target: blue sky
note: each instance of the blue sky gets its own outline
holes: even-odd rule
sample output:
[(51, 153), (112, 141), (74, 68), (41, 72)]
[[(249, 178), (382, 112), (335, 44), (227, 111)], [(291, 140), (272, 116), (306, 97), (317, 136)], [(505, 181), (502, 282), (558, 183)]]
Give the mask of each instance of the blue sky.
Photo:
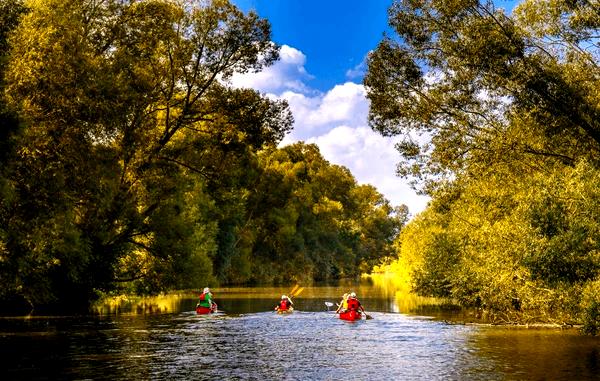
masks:
[[(294, 115), (295, 122), (293, 131), (283, 140), (282, 145), (300, 141), (317, 144), (324, 157), (331, 163), (346, 166), (353, 174), (358, 182), (372, 184), (394, 205), (406, 204), (413, 215), (425, 209), (428, 197), (419, 196), (408, 186), (406, 181), (395, 175), (395, 168), (401, 157), (394, 147), (399, 138), (383, 137), (369, 128), (367, 121), (369, 105), (362, 82), (365, 69), (364, 61), (368, 52), (376, 47), (385, 32), (391, 33), (387, 23), (387, 10), (393, 0), (231, 0), (244, 11), (252, 9), (271, 22), (274, 42), (282, 46), (279, 62), (259, 73), (234, 76), (232, 82), (234, 86), (255, 88), (270, 97), (287, 100)], [(497, 5), (511, 10), (515, 0), (497, 0)]]
[(376, 47), (387, 27), (387, 10), (392, 0), (350, 0), (342, 1), (320, 0), (234, 0), (236, 4), (245, 11), (253, 9), (262, 17), (267, 18), (271, 23), (274, 42), (291, 46), (303, 52), (308, 58), (305, 68), (314, 77), (306, 84), (321, 91), (326, 91), (338, 83), (342, 83), (347, 79), (356, 79), (360, 82), (362, 78), (348, 78), (345, 73), (361, 64), (367, 53)]

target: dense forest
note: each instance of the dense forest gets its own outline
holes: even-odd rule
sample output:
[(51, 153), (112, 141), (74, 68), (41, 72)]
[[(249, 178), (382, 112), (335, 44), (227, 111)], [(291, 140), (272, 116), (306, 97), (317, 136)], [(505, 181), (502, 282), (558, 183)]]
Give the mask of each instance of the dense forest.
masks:
[(37, 309), (83, 310), (100, 295), (128, 292), (142, 294), (220, 284), (246, 284), (325, 280), (356, 276), (393, 254), (393, 242), (407, 218), (407, 208), (393, 208), (373, 186), (359, 185), (347, 169), (327, 162), (316, 146), (299, 143), (282, 148), (276, 146), (292, 127), (293, 118), (286, 102), (271, 99), (253, 90), (230, 87), (228, 80), (232, 74), (258, 71), (278, 60), (279, 47), (271, 41), (270, 23), (251, 12), (246, 15), (226, 0), (195, 2), (159, 0), (0, 0), (0, 301), (3, 310), (17, 313)]
[(426, 211), (409, 223), (396, 243), (400, 259), (385, 270), (397, 272), (409, 287), (422, 294), (452, 298), (464, 305), (478, 308), (495, 322), (520, 323), (547, 321), (563, 324), (580, 323), (588, 333), (600, 333), (600, 6), (597, 0), (523, 0), (510, 15), (494, 5), (502, 2), (470, 0), (395, 0), (389, 11), (389, 23), (398, 34), (383, 39), (369, 58), (369, 71), (365, 79), (371, 103), (370, 126), (387, 136), (400, 135), (404, 139), (398, 146), (404, 160), (398, 166), (399, 174), (413, 180), (414, 187), (433, 197)]
[(359, 185), (347, 169), (327, 162), (314, 144), (277, 145), (294, 124), (288, 104), (252, 90), (232, 87), (227, 83), (232, 74), (258, 71), (278, 60), (279, 47), (271, 41), (270, 23), (252, 12), (245, 14), (226, 0), (195, 2), (159, 0), (0, 0), (0, 304), (4, 311), (19, 312), (35, 309), (83, 310), (100, 295), (119, 293), (146, 294), (211, 285), (304, 282), (356, 276), (395, 256), (399, 259), (378, 269), (395, 272), (411, 290), (421, 294), (448, 298), (479, 310), (494, 322), (582, 324), (587, 333), (600, 333), (600, 6), (596, 0), (524, 0), (510, 15), (489, 0), (394, 0), (388, 18), (397, 35), (385, 37), (369, 57), (365, 85), (371, 105), (369, 124), (383, 135), (401, 137), (398, 174), (410, 180), (417, 190), (432, 197), (426, 210), (407, 223), (407, 207), (394, 208), (373, 186)]

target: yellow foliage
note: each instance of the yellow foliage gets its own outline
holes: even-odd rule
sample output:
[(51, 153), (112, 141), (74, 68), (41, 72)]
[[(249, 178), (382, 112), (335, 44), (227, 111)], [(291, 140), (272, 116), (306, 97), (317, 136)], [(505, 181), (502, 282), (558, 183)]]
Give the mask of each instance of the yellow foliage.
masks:
[(342, 203), (338, 201), (332, 200), (325, 196), (320, 198), (318, 203), (314, 204), (313, 209), (313, 213), (318, 214), (331, 213), (335, 213), (340, 212), (344, 209)]
[(171, 293), (148, 297), (142, 297), (127, 295), (122, 295), (110, 297), (106, 297), (95, 303), (92, 310), (99, 315), (116, 314), (140, 314), (173, 312), (181, 310), (181, 302), (190, 295)]

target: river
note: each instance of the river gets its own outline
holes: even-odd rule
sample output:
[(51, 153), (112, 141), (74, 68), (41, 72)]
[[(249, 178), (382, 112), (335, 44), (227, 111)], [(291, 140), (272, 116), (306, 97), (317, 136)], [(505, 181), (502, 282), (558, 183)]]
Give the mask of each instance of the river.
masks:
[[(306, 288), (295, 300), (296, 311), (289, 315), (277, 315), (272, 310), (280, 295), (290, 291), (284, 288), (225, 288), (213, 290), (220, 310), (217, 314), (198, 316), (194, 311), (195, 295), (171, 295), (139, 303), (122, 301), (114, 313), (115, 305), (100, 306), (96, 316), (69, 317), (0, 318), (1, 380), (99, 380), (337, 380), (342, 379), (365, 380), (600, 380), (600, 338), (581, 336), (577, 330), (509, 328), (474, 324), (452, 324), (445, 321), (447, 310), (436, 301), (400, 295), (372, 284), (346, 285)], [(355, 290), (373, 319), (351, 323), (339, 320), (332, 311), (328, 311), (325, 302), (336, 302), (343, 291)]]

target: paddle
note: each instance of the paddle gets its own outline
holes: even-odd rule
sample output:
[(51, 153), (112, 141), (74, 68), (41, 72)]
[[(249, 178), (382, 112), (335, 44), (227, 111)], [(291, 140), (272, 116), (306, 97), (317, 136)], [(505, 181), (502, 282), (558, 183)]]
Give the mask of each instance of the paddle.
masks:
[(371, 315), (367, 314), (367, 313), (364, 309), (363, 307), (363, 312), (365, 316), (365, 320), (369, 320), (374, 318)]
[(300, 287), (297, 283), (288, 294), (288, 300), (289, 300), (291, 305), (293, 305), (292, 297), (295, 297), (299, 295), (304, 289), (304, 287)]
[(291, 291), (291, 296), (296, 297), (304, 290), (304, 287), (300, 287), (300, 288), (292, 292)]
[[(324, 303), (327, 307), (327, 311), (331, 311), (330, 310), (329, 308), (334, 306), (334, 305), (338, 307), (339, 309), (340, 305), (339, 303), (335, 303), (335, 304), (331, 302), (324, 302)], [(340, 313), (338, 312), (340, 311), (336, 310), (334, 315), (332, 316), (336, 317)]]
[(294, 296), (294, 292), (296, 292), (298, 290), (299, 286), (297, 283), (288, 294), (288, 295), (293, 296)]

